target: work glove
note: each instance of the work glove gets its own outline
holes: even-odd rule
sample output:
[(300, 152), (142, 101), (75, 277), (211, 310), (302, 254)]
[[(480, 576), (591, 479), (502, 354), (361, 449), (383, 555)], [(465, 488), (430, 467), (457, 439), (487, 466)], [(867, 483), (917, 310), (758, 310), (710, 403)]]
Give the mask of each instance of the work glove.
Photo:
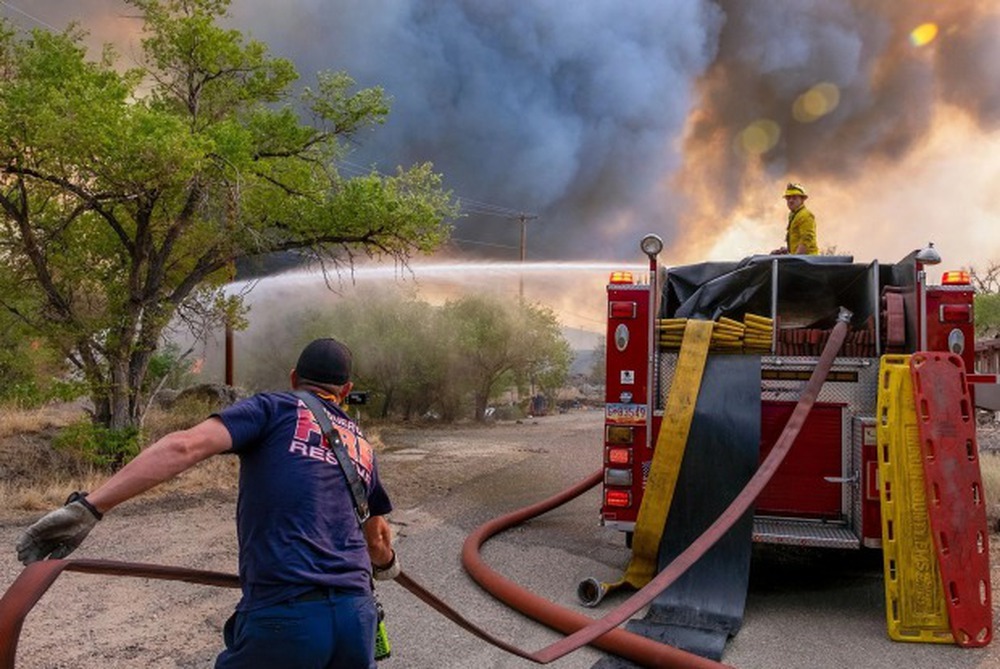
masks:
[(72, 493), (64, 506), (49, 513), (33, 524), (19, 537), (16, 546), (18, 559), (25, 565), (46, 558), (64, 558), (75, 550), (102, 517), (95, 507), (85, 500), (85, 493)]
[(394, 579), (400, 574), (401, 570), (400, 563), (394, 550), (390, 561), (387, 565), (379, 566), (373, 564), (373, 578), (376, 580), (390, 580)]

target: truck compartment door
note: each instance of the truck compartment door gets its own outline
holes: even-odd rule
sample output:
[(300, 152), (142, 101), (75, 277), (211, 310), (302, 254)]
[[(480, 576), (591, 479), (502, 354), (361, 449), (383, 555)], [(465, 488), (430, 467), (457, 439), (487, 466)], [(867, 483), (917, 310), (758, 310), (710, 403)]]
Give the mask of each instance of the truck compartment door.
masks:
[[(813, 408), (792, 448), (768, 485), (757, 499), (755, 512), (759, 515), (768, 515), (836, 520), (843, 519), (843, 482), (829, 481), (844, 478), (844, 405), (817, 403)], [(762, 401), (760, 460), (764, 459), (773, 447), (794, 409), (796, 403), (780, 401)]]

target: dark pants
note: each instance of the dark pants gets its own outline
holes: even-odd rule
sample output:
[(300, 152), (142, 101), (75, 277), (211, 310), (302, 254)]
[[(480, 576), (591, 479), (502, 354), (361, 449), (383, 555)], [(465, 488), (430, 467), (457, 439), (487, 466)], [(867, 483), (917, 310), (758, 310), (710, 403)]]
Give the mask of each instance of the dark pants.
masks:
[(237, 611), (228, 620), (224, 629), (225, 650), (216, 659), (215, 669), (375, 669), (374, 644), (377, 617), (374, 599), (370, 594), (331, 593), (320, 599), (289, 602), (246, 612)]

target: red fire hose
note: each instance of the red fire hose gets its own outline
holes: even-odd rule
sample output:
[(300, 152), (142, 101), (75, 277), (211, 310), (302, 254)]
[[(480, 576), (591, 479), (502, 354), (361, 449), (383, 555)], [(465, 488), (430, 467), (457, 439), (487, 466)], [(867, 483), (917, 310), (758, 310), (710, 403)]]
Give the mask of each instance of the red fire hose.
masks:
[(478, 552), (483, 543), (494, 534), (558, 506), (597, 483), (593, 476), (575, 487), (549, 500), (493, 520), (480, 527), (468, 537), (463, 548), (463, 564), (474, 580), (496, 597), (522, 613), (564, 633), (574, 629), (570, 635), (530, 655), (530, 659), (545, 665), (590, 642), (644, 666), (684, 669), (691, 667), (720, 667), (725, 666), (656, 642), (653, 648), (633, 642), (634, 638), (649, 640), (631, 634), (624, 648), (616, 644), (615, 649), (605, 645), (612, 632), (628, 634), (614, 629), (649, 603), (687, 570), (743, 515), (770, 480), (791, 447), (810, 412), (845, 337), (851, 313), (842, 307), (838, 320), (789, 420), (771, 451), (742, 491), (708, 529), (643, 588), (602, 618), (593, 620), (563, 608), (517, 586), (487, 567)]
[[(494, 535), (564, 504), (601, 482), (604, 474), (599, 470), (575, 486), (549, 499), (490, 521), (476, 529), (464, 542), (462, 554), (463, 565), (472, 578), (495, 597), (514, 609), (551, 628), (566, 634), (583, 631), (595, 623), (594, 619), (565, 608), (522, 588), (491, 569), (483, 560), (479, 552), (482, 545)], [(714, 661), (624, 630), (610, 629), (596, 638), (576, 644), (573, 648), (558, 647), (561, 641), (540, 651), (521, 656), (542, 664), (547, 664), (591, 641), (597, 647), (646, 667), (697, 669), (719, 669), (727, 666)]]
[(32, 563), (25, 568), (0, 599), (0, 669), (14, 669), (17, 644), (25, 617), (63, 571), (75, 571), (85, 573), (139, 577), (166, 580), (175, 580), (205, 585), (239, 588), (238, 576), (222, 573), (167, 566), (99, 560), (79, 559), (75, 560), (51, 559)]
[[(695, 563), (743, 514), (769, 481), (797, 437), (844, 340), (850, 313), (842, 309), (838, 320), (797, 405), (776, 444), (744, 489), (710, 527), (647, 585), (602, 618), (595, 620), (559, 606), (521, 588), (489, 568), (479, 554), (480, 547), (493, 535), (563, 504), (585, 492), (600, 481), (600, 471), (552, 498), (493, 520), (477, 528), (464, 542), (462, 554), (463, 564), (473, 579), (494, 596), (524, 614), (569, 636), (533, 653), (521, 649), (497, 639), (468, 621), (404, 573), (396, 579), (402, 586), (471, 633), (507, 651), (540, 664), (547, 664), (589, 643), (644, 666), (671, 669), (721, 669), (725, 665), (616, 628), (650, 602)], [(14, 669), (17, 643), (25, 617), (63, 571), (70, 571), (174, 580), (225, 587), (240, 587), (235, 575), (175, 567), (96, 560), (45, 560), (27, 566), (0, 599), (0, 669)]]

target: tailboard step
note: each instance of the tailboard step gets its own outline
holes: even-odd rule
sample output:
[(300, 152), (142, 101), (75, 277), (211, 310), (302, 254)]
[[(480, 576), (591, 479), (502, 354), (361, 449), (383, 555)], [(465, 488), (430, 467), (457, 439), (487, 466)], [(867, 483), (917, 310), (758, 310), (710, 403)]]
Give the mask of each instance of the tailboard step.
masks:
[(859, 549), (861, 545), (860, 539), (846, 524), (788, 518), (768, 517), (755, 517), (753, 524), (753, 542), (802, 546), (810, 546), (832, 548)]

